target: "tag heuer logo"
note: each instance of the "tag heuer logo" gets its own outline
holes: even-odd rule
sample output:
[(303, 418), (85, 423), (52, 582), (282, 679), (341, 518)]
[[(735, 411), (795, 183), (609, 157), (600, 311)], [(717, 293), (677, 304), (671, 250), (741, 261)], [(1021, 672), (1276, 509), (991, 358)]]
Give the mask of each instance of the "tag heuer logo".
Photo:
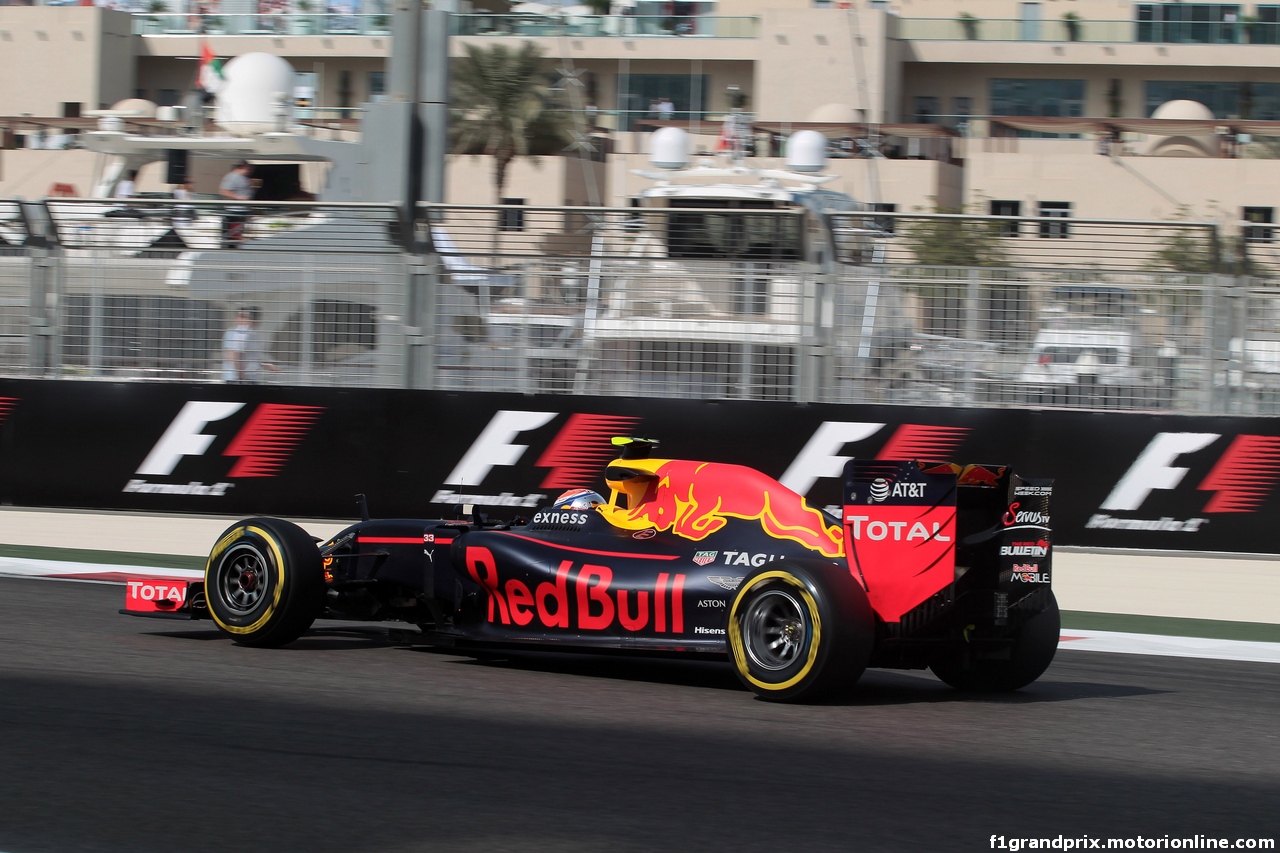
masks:
[(704, 566), (714, 561), (719, 551), (697, 551), (693, 558), (693, 562), (700, 566)]

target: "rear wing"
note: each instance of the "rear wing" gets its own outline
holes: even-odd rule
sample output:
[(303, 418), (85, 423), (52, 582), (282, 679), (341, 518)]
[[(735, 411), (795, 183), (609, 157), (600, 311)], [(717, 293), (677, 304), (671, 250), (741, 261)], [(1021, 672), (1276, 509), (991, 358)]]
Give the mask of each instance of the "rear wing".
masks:
[(842, 518), (849, 568), (860, 579), (877, 614), (886, 622), (900, 622), (904, 615), (967, 575), (966, 586), (990, 589), (1011, 604), (1050, 585), (1052, 537), (1050, 507), (1052, 481), (1021, 478), (1009, 466), (852, 459), (846, 464), (843, 475), (844, 495)]

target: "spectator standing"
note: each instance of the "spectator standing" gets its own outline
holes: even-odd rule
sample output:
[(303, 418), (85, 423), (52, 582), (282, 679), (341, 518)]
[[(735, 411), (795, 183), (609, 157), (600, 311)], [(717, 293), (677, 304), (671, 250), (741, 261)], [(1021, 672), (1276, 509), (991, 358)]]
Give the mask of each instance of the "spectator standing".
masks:
[(275, 365), (266, 362), (261, 336), (258, 330), (260, 312), (257, 306), (238, 307), (234, 324), (224, 334), (222, 345), (223, 354), (222, 371), (222, 381), (234, 384), (248, 384), (261, 382), (263, 370), (276, 371)]
[(668, 97), (662, 97), (658, 103), (658, 119), (665, 121), (670, 121), (674, 119), (675, 109), (674, 105)]
[(137, 170), (129, 170), (125, 175), (123, 179), (118, 182), (113, 193), (113, 198), (124, 199), (132, 198), (136, 192), (136, 184)]
[[(253, 187), (249, 176), (252, 168), (247, 161), (240, 161), (224, 176), (219, 186), (219, 194), (223, 199), (247, 201), (252, 199)], [(228, 208), (223, 223), (223, 248), (237, 248), (244, 239), (244, 229), (248, 214), (247, 210), (236, 208)]]
[[(193, 181), (187, 180), (175, 186), (172, 192), (174, 200), (185, 202), (195, 198)], [(179, 204), (174, 206), (173, 219), (180, 221), (188, 221), (195, 218), (195, 209), (188, 204)]]

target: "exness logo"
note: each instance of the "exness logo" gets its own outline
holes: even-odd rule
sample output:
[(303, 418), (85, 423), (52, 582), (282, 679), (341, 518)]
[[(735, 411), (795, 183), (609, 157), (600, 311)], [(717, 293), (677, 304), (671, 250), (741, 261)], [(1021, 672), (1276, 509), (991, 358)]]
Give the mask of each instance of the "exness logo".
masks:
[[(1205, 513), (1255, 512), (1273, 489), (1280, 476), (1280, 436), (1238, 435), (1231, 442), (1196, 489), (1213, 493), (1202, 509)], [(1191, 469), (1175, 464), (1181, 457), (1203, 450), (1223, 436), (1215, 433), (1165, 432), (1155, 436), (1112, 490), (1099, 508), (1114, 511), (1137, 511), (1154, 491), (1177, 489)], [(1113, 529), (1136, 529), (1181, 532), (1194, 532), (1209, 521), (1205, 518), (1175, 519), (1171, 518), (1151, 519), (1116, 518), (1107, 514), (1099, 513), (1092, 516), (1086, 526), (1090, 528)]]
[[(184, 483), (151, 482), (148, 477), (170, 477), (184, 457), (204, 456), (218, 436), (217, 428), (206, 431), (211, 426), (243, 410), (245, 403), (218, 401), (188, 401), (177, 415), (135, 472), (139, 477), (128, 480), (122, 491), (128, 493), (148, 493), (220, 496), (235, 484), (228, 482), (205, 483), (193, 481)], [(282, 467), (323, 411), (323, 407), (267, 403), (258, 405), (221, 454), (237, 459), (225, 476), (231, 479), (275, 476)]]

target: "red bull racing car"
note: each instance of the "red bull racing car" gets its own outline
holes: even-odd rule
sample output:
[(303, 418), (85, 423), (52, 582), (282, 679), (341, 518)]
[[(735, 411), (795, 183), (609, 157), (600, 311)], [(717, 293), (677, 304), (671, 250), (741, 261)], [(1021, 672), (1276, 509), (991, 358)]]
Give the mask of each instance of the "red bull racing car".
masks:
[(1050, 585), (1050, 481), (1020, 478), (1006, 466), (853, 459), (843, 468), (843, 515), (835, 518), (759, 471), (736, 465), (655, 458), (651, 439), (615, 439), (620, 456), (605, 469), (609, 498), (584, 488), (568, 492), (530, 518), (491, 524), (474, 512), (468, 520), (363, 520), (322, 544), (288, 521), (255, 517), (230, 526), (210, 551), (204, 581), (172, 581), (172, 595), (141, 597), (142, 584), (128, 584), (125, 613), (211, 620), (235, 641), (252, 646), (280, 646), (299, 638), (318, 617), (403, 622), (421, 627), (423, 641), (476, 652), (527, 648), (725, 656), (746, 686), (764, 699), (809, 702), (851, 686), (867, 667), (930, 668), (942, 681), (963, 690), (1002, 691), (1018, 689), (1036, 680), (1053, 659), (1059, 637), (1059, 613)]

